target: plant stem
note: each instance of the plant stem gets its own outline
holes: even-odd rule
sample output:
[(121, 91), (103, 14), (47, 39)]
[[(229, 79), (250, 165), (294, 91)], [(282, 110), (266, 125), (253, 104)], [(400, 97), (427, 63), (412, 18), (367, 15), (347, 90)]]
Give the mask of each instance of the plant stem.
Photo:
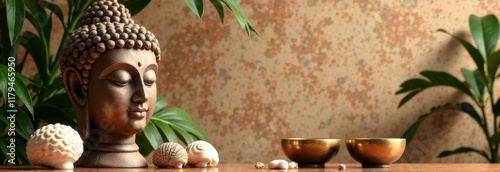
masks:
[[(493, 114), (493, 126), (494, 130), (493, 131), (493, 135), (499, 132), (498, 129), (498, 124), (497, 120), (498, 114), (495, 114), (493, 108), (495, 108), (494, 95), (494, 89), (493, 91), (494, 86), (494, 82), (493, 81), (488, 84), (488, 90), (490, 99), (490, 103)], [(491, 151), (491, 159), (493, 163), (497, 163), (499, 162), (498, 151), (498, 147), (499, 143), (498, 142), (493, 145), (492, 144), (493, 148)], [(488, 137), (488, 141), (490, 142), (489, 139)], [(489, 137), (491, 137), (490, 135)], [(490, 144), (491, 146), (491, 143)]]
[[(63, 36), (59, 45), (58, 50), (54, 59), (51, 71), (52, 73), (56, 73), (57, 70), (59, 70), (59, 62), (61, 55), (62, 48), (64, 44), (80, 21), (86, 9), (92, 2), (91, 0), (83, 2), (83, 5), (75, 7), (70, 6), (70, 10), (68, 14), (68, 18), (66, 26), (67, 26), (64, 30)], [(49, 84), (51, 84), (58, 75), (52, 75), (49, 79)]]

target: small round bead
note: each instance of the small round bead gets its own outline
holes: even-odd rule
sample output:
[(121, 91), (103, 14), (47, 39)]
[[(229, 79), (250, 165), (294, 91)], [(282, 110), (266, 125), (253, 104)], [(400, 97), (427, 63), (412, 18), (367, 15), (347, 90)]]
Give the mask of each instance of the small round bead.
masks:
[(90, 53), (89, 50), (84, 50), (82, 54), (83, 57), (85, 58), (89, 58)]
[(107, 12), (106, 10), (104, 15), (109, 17), (113, 16), (113, 12), (109, 10), (107, 10)]
[(81, 39), (76, 39), (74, 43), (74, 45), (78, 46), (81, 41)]
[(99, 53), (103, 53), (106, 49), (106, 48), (105, 44), (101, 42), (102, 43), (98, 43), (96, 46), (96, 48)]
[(100, 9), (101, 8), (97, 5), (94, 5), (92, 8), (93, 11), (96, 11)]
[(119, 11), (113, 11), (113, 15), (116, 16), (121, 16), (121, 12)]
[(85, 77), (89, 77), (90, 73), (88, 70), (84, 70), (82, 73), (83, 76)]
[(112, 39), (114, 40), (118, 40), (120, 38), (120, 34), (118, 33), (113, 33), (111, 36)]
[(107, 33), (111, 33), (109, 34), (114, 33), (117, 31), (113, 28), (109, 27), (108, 26)]
[(126, 43), (126, 47), (129, 48), (133, 48), (134, 46), (134, 40), (127, 40)]
[(135, 49), (139, 49), (142, 48), (143, 44), (144, 43), (140, 40), (136, 40), (134, 46)]
[(80, 55), (80, 51), (78, 49), (74, 49), (74, 51), (72, 53), (73, 57), (78, 58)]
[(151, 49), (152, 50), (156, 52), (158, 47), (156, 46), (158, 45), (153, 43)]
[[(92, 65), (90, 64), (84, 64), (84, 69), (88, 71), (90, 71), (92, 69)], [(92, 59), (91, 57), (90, 59)]]
[(150, 50), (151, 46), (151, 42), (149, 41), (145, 41), (144, 46), (143, 46), (146, 50)]
[(102, 28), (98, 31), (99, 35), (100, 36), (104, 36), (102, 35), (106, 34), (106, 30), (103, 28)]
[(85, 41), (86, 46), (90, 47), (91, 45), (92, 47), (93, 43), (92, 38), (91, 40), (90, 38)]
[(110, 22), (111, 20), (111, 18), (107, 16), (105, 16), (102, 18), (102, 22)]
[(71, 43), (69, 47), (70, 51), (71, 50), (75, 49), (75, 44), (73, 43)]
[(120, 34), (120, 38), (123, 39), (128, 39), (128, 34), (124, 32)]
[(78, 58), (79, 63), (84, 64), (86, 63), (86, 59), (84, 58)]
[(125, 41), (121, 39), (118, 39), (116, 42), (116, 47), (121, 48), (123, 48), (125, 45)]
[(76, 64), (77, 68), (81, 70), (83, 67), (84, 66), (80, 63), (78, 63)]
[(103, 41), (107, 41), (111, 38), (110, 34), (106, 34), (104, 35), (103, 35), (102, 39)]
[[(89, 83), (89, 79), (87, 78), (83, 78), (82, 80), (84, 84), (88, 84)], [(84, 87), (86, 86), (88, 85), (84, 85)]]
[(115, 45), (115, 41), (113, 40), (109, 40), (108, 42), (107, 40), (106, 47), (109, 49), (114, 49)]
[(92, 23), (92, 19), (89, 17), (90, 18), (86, 18), (84, 24), (87, 25), (88, 25)]
[(116, 16), (113, 16), (112, 18), (112, 22), (119, 22), (120, 21), (120, 17)]
[(93, 43), (97, 44), (97, 43), (101, 42), (101, 37), (100, 36), (96, 36), (95, 38), (94, 36)]
[(90, 49), (90, 54), (93, 59), (98, 59), (100, 55), (100, 53), (96, 51), (96, 49), (97, 48), (93, 47)]
[(102, 10), (98, 10), (100, 11), (97, 11), (96, 15), (99, 17), (101, 17), (105, 14), (104, 13)]
[(83, 51), (86, 47), (86, 46), (84, 42), (80, 42), (82, 43), (78, 44), (78, 50)]
[(92, 23), (99, 23), (100, 22), (100, 18), (96, 17), (95, 16), (92, 20)]
[(87, 60), (89, 64), (93, 64), (95, 61), (95, 59), (91, 58), (87, 58)]
[(143, 41), (147, 40), (146, 39), (145, 35), (143, 33), (139, 33), (138, 36), (139, 39)]
[(95, 29), (91, 31), (90, 31), (89, 35), (91, 36), (89, 37), (95, 37), (97, 35), (97, 31)]
[(81, 39), (83, 40), (87, 40), (89, 37), (89, 35), (87, 33), (81, 32), (84, 33), (82, 37), (81, 35)]
[(124, 17), (122, 17), (120, 21), (123, 23), (129, 23), (129, 19), (128, 19)]

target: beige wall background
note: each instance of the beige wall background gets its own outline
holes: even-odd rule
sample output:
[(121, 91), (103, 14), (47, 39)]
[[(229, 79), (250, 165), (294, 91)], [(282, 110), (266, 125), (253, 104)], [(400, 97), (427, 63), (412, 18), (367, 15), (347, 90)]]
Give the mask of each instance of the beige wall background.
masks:
[[(203, 20), (198, 19), (182, 0), (153, 0), (147, 8), (134, 17), (135, 21), (152, 31), (159, 39), (162, 49), (162, 58), (158, 83), (159, 93), (167, 98), (172, 106), (178, 106), (189, 112), (195, 123), (203, 129), (211, 142), (218, 150), (222, 163), (240, 162), (244, 163), (267, 162), (273, 159), (286, 158), (280, 148), (280, 138), (296, 137), (352, 138), (357, 137), (401, 137), (403, 133), (420, 115), (429, 111), (431, 107), (449, 102), (471, 101), (450, 88), (440, 88), (426, 91), (401, 108), (396, 108), (403, 95), (394, 95), (402, 82), (412, 77), (418, 77), (421, 70), (438, 70), (451, 72), (460, 78), (459, 71), (461, 67), (473, 68), (473, 62), (462, 47), (449, 36), (435, 30), (442, 28), (471, 40), (468, 30), (468, 15), (473, 14), (481, 16), (491, 13), (499, 15), (500, 6), (498, 1), (452, 0), (429, 1), (425, 0), (379, 0), (375, 1), (355, 0), (272, 0), (238, 1), (261, 35), (260, 39), (254, 35), (252, 42), (227, 8), (225, 20), (222, 25), (216, 12), (207, 0)], [(488, 150), (484, 136), (479, 127), (467, 115), (453, 112), (442, 112), (424, 122), (414, 141), (408, 146), (400, 162), (487, 162), (477, 154), (466, 154), (437, 159), (438, 152), (457, 148), (463, 145)], [(354, 162), (343, 145), (338, 155), (334, 158), (334, 162)]]

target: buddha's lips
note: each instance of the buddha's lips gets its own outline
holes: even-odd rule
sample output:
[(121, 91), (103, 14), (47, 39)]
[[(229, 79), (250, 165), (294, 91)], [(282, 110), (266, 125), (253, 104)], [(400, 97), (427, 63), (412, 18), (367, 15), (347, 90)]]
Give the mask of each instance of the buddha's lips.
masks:
[(132, 108), (128, 110), (129, 116), (135, 119), (141, 119), (145, 117), (148, 110), (149, 109), (141, 108)]

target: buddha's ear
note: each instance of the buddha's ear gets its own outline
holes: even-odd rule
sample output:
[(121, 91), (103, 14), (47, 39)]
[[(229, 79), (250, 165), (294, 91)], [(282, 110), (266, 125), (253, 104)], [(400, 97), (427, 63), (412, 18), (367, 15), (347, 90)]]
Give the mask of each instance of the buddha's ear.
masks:
[(82, 139), (85, 140), (88, 138), (89, 132), (89, 116), (87, 98), (87, 94), (83, 88), (83, 82), (82, 77), (78, 70), (73, 67), (69, 67), (64, 70), (62, 74), (64, 86), (68, 96), (72, 104), (74, 109), (78, 127), (78, 131)]

